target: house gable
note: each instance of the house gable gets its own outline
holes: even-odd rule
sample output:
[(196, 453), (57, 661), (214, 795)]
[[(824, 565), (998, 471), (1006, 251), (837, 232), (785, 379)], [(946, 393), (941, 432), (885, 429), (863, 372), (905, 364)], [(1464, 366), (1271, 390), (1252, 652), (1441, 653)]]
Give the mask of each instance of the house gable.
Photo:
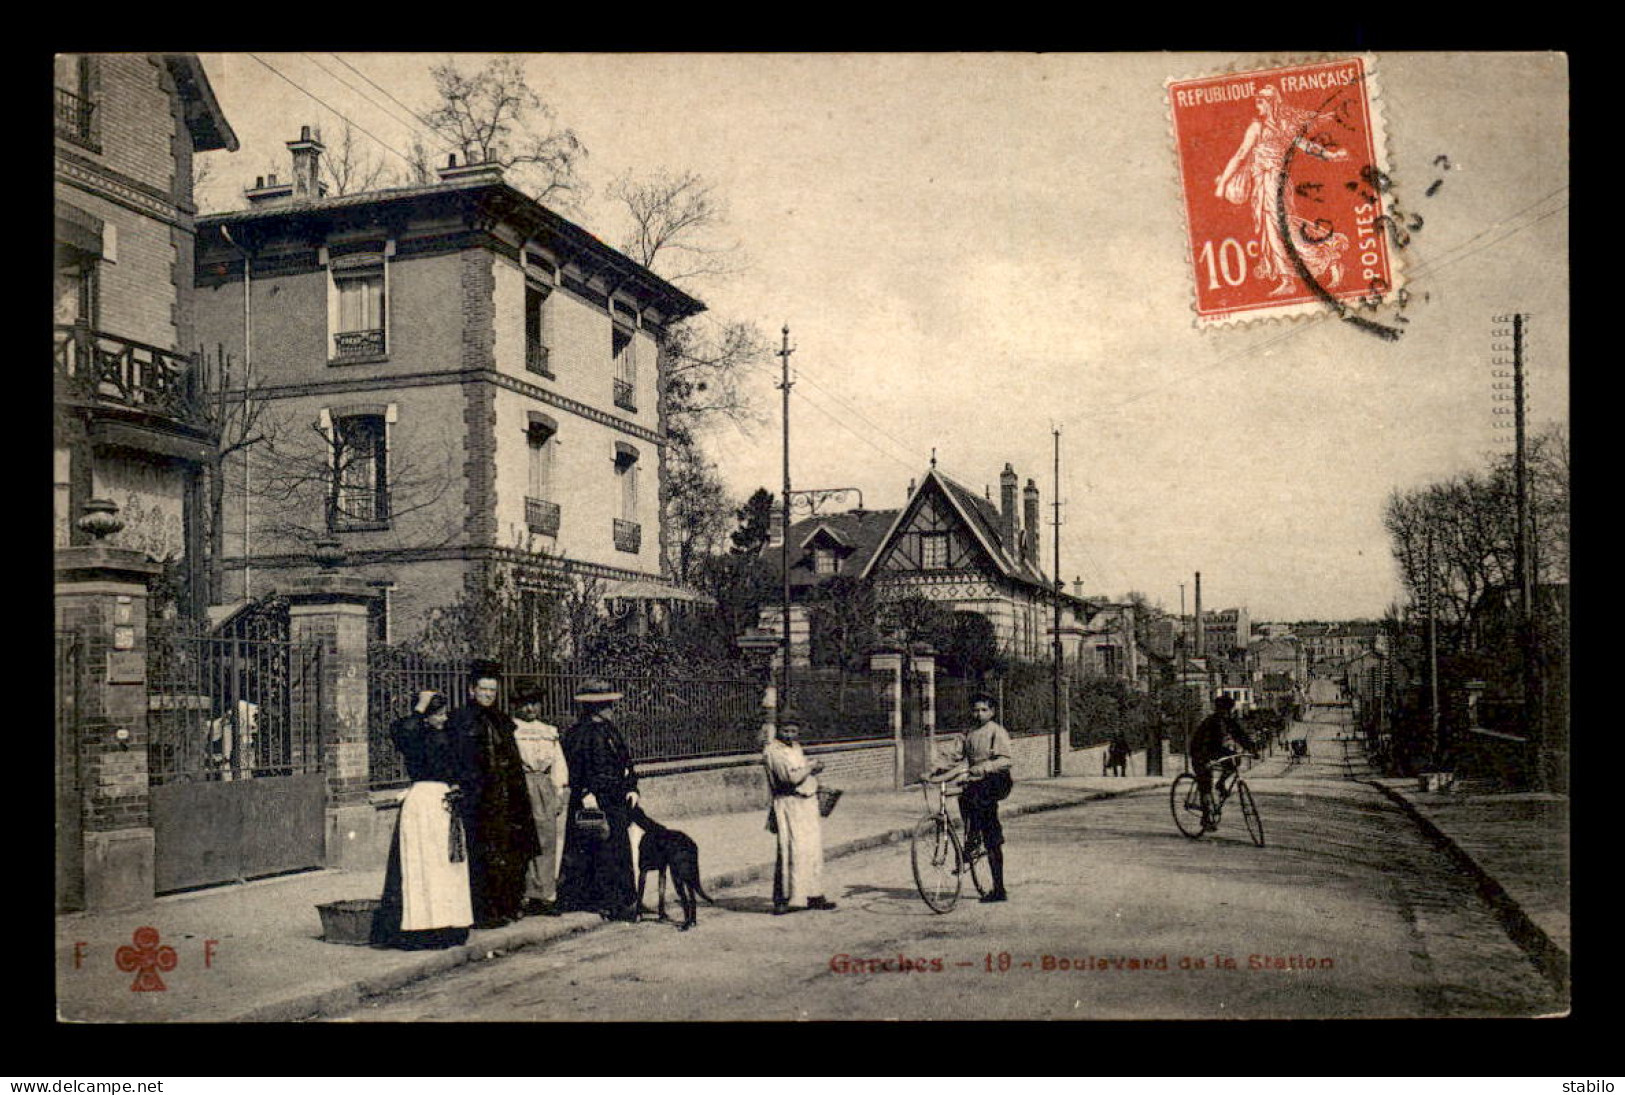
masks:
[(916, 572), (971, 571), (992, 576), (1000, 574), (1001, 570), (982, 538), (933, 474), (928, 476), (872, 557), (864, 576), (891, 575)]

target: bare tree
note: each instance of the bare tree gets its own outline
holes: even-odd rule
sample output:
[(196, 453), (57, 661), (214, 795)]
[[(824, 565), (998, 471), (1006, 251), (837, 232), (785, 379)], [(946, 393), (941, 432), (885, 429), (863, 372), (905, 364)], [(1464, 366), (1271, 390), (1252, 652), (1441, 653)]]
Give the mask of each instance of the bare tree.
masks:
[(218, 345), (212, 357), (200, 349), (198, 371), (191, 401), (195, 419), (217, 439), (204, 467), (208, 492), (205, 522), (205, 568), (208, 604), (218, 604), (223, 601), (224, 532), (228, 461), (267, 441), (274, 429), (263, 394), (261, 380), (249, 366), (235, 367), (232, 358)]
[[(268, 420), (263, 444), (254, 456), (248, 497), (256, 515), (255, 540), (277, 544), (283, 550), (306, 550), (338, 528), (364, 529), (374, 534), (367, 543), (370, 552), (441, 547), (454, 543), (463, 529), (455, 508), (441, 504), (461, 482), (450, 441), (410, 434), (384, 451), (338, 428), (303, 419), (295, 412)], [(241, 484), (231, 484), (241, 498)]]
[(665, 483), (669, 499), (666, 524), (667, 538), (666, 570), (679, 582), (686, 584), (696, 580), (699, 560), (707, 556), (721, 554), (733, 525), (734, 509), (715, 467), (698, 447), (681, 444), (669, 447)]
[(759, 418), (742, 385), (747, 372), (767, 363), (771, 348), (758, 326), (744, 322), (717, 323), (699, 315), (669, 330), (663, 349), (667, 357), (664, 398), (668, 429), (691, 438), (703, 425), (722, 418), (743, 426), (755, 425)]
[(607, 191), (629, 223), (620, 243), (623, 251), (670, 282), (728, 277), (743, 269), (742, 251), (737, 241), (723, 241), (716, 237), (726, 218), (726, 210), (712, 183), (692, 171), (679, 174), (658, 170), (640, 178), (627, 171), (611, 183)]
[(376, 188), (381, 180), (388, 177), (385, 164), (380, 158), (369, 153), (357, 141), (354, 127), (346, 122), (343, 127), (339, 141), (328, 149), (321, 162), (323, 176), (335, 196), (364, 192)]
[(462, 70), (454, 59), (431, 69), (438, 101), (422, 115), (435, 134), (460, 151), (466, 161), (495, 163), (511, 171), (516, 185), (538, 200), (567, 204), (584, 188), (578, 172), (587, 150), (570, 128), (557, 126), (556, 113), (529, 85), (521, 62), (506, 56), (471, 74)]

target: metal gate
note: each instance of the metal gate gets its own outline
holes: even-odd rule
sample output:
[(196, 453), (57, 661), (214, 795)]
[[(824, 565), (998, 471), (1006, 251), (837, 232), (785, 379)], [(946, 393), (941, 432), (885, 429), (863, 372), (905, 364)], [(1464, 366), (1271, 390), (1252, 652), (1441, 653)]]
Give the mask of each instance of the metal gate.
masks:
[(58, 632), (55, 636), (56, 871), (56, 905), (59, 912), (82, 909), (84, 904), (82, 817), (82, 787), (78, 743), (79, 689), (81, 648), (76, 634)]
[(320, 730), (321, 649), (318, 644), (269, 639), (170, 634), (153, 635), (149, 650), (149, 778), (155, 845), (155, 889), (160, 893), (320, 866), (325, 862), (325, 779)]

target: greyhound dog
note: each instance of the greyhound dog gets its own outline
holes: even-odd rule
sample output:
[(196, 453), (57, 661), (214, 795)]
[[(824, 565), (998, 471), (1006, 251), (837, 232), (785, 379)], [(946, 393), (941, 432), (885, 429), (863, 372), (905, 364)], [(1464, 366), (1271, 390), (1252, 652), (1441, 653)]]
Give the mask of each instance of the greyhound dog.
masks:
[(678, 929), (685, 930), (697, 924), (697, 895), (713, 905), (713, 900), (701, 887), (697, 845), (694, 840), (684, 833), (665, 827), (654, 821), (639, 808), (634, 810), (632, 820), (643, 832), (638, 849), (639, 876), (638, 907), (642, 911), (644, 893), (648, 872), (660, 871), (658, 919), (668, 919), (665, 908), (666, 880), (669, 873), (679, 902), (684, 912), (684, 919)]

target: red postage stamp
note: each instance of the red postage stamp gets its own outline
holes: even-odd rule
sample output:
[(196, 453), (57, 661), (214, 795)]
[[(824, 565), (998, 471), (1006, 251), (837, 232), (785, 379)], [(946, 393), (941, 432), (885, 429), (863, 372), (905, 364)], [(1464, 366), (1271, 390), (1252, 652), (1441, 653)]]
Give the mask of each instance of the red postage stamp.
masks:
[(1358, 56), (1202, 78), (1168, 80), (1166, 85), (1179, 162), (1198, 321), (1202, 325), (1305, 314), (1329, 306), (1336, 312), (1379, 305), (1399, 289), (1397, 260), (1385, 230), (1384, 197), (1389, 187), (1381, 122), (1370, 59)]

